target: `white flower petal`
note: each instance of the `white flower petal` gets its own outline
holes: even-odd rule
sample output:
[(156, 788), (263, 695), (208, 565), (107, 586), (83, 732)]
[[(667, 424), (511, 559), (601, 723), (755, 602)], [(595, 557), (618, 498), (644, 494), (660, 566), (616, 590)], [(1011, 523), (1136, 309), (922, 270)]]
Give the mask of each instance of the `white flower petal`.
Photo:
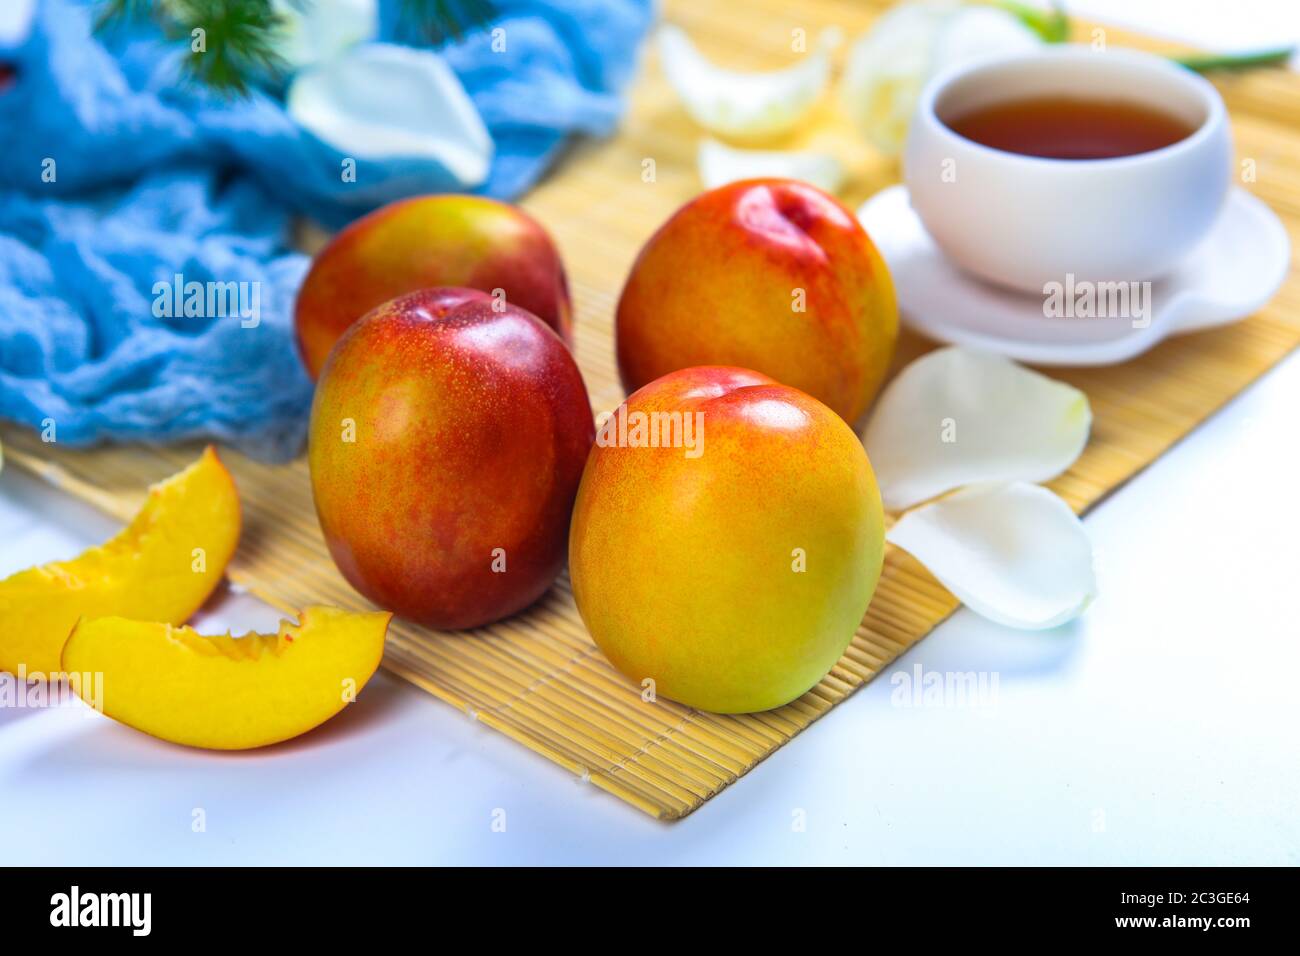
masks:
[(1087, 443), (1091, 422), (1089, 401), (1082, 391), (996, 356), (959, 347), (947, 347), (925, 354), (903, 369), (882, 393), (862, 435), (888, 510), (901, 510), (955, 488), (983, 481), (1045, 481), (1065, 471), (1078, 457)]
[(887, 533), (887, 540), (916, 557), (952, 594), (981, 616), (1008, 626), (1029, 629), (1053, 628), (1082, 614), (1097, 594), (1092, 547), (1085, 528), (1063, 500), (1041, 486), (1019, 483), (974, 485), (904, 514)]
[(934, 69), (934, 44), (943, 22), (953, 14), (953, 4), (916, 3), (899, 6), (879, 18), (851, 49), (843, 78), (842, 93), (844, 107), (870, 142), (887, 153), (894, 153), (901, 149), (921, 88)]
[(0, 45), (9, 46), (19, 46), (30, 34), (36, 9), (36, 0), (7, 0), (0, 8)]
[(287, 94), (288, 113), (303, 127), (348, 156), (369, 159), (424, 159), (439, 162), (455, 177), (460, 188), (476, 186), (486, 178), (493, 151), (492, 139), (460, 82), (441, 56), (429, 50), (374, 43), (356, 47), (339, 57), (296, 75)]
[(840, 41), (839, 31), (832, 29), (823, 30), (816, 46), (798, 64), (782, 70), (758, 73), (733, 71), (716, 66), (701, 54), (682, 29), (665, 24), (658, 32), (658, 49), (664, 73), (694, 120), (716, 134), (736, 138), (755, 138), (779, 135), (795, 128), (820, 96), (830, 76), (830, 53)]
[(835, 193), (843, 182), (843, 167), (833, 156), (807, 151), (775, 151), (736, 149), (710, 139), (701, 142), (698, 155), (699, 173), (704, 186), (709, 189), (745, 179), (768, 177), (779, 177), (800, 180), (817, 186), (829, 193)]
[(378, 0), (310, 0), (304, 3), (299, 0), (273, 0), (274, 11), (280, 17), (281, 27), (276, 36), (276, 50), (295, 71), (336, 57), (355, 45), (374, 39), (377, 35), (379, 24)]
[(902, 5), (883, 15), (851, 49), (843, 81), (843, 104), (869, 141), (888, 154), (897, 153), (903, 145), (919, 95), (926, 82), (940, 70), (980, 57), (1021, 52), (1041, 46), (1039, 38), (1013, 15), (997, 8), (944, 2), (922, 2)]

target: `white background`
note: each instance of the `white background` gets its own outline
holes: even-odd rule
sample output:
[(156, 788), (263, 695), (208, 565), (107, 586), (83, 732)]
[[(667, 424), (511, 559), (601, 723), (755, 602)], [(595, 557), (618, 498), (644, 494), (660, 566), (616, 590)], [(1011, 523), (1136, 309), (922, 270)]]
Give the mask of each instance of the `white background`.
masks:
[[(0, 863), (602, 863), (629, 864), (750, 863), (1300, 863), (1300, 627), (1295, 613), (1300, 590), (1299, 355), (1273, 372), (1090, 515), (1086, 522), (1100, 553), (1101, 598), (1080, 622), (1049, 633), (1019, 633), (960, 612), (864, 689), (684, 822), (659, 824), (451, 708), (381, 672), (351, 708), (318, 731), (284, 745), (245, 754), (213, 754), (167, 745), (80, 708), (0, 709)], [(115, 532), (116, 524), (11, 467), (0, 474), (0, 576), (40, 561), (67, 557)], [(1096, 0), (1071, 7), (1209, 46), (1240, 48), (1300, 39), (1295, 3)], [(997, 697), (980, 708), (906, 708), (891, 704), (893, 673), (932, 670), (996, 672)], [(272, 626), (277, 615), (250, 599), (226, 595), (199, 618), (202, 630)], [(195, 833), (196, 810), (207, 828)]]

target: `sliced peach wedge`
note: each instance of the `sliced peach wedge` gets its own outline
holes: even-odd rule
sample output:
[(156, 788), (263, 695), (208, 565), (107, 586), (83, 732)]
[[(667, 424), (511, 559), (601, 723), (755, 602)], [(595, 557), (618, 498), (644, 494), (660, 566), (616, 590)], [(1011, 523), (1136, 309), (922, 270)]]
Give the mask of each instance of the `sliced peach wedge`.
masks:
[(241, 527), (240, 506), (234, 481), (210, 445), (196, 463), (150, 489), (147, 501), (130, 524), (115, 537), (73, 559), (29, 568), (0, 582), (0, 670), (47, 677), (58, 673), (62, 648), (78, 619), (111, 614), (183, 624), (204, 602), (220, 581), (238, 542)]
[(62, 664), (79, 696), (112, 718), (155, 737), (189, 746), (227, 750), (249, 749), (293, 738), (323, 723), (352, 701), (380, 664), (390, 612), (355, 613), (327, 607), (308, 607), (301, 612), (299, 625), (282, 622), (278, 634), (204, 636), (187, 627), (109, 617), (78, 622), (63, 651)]

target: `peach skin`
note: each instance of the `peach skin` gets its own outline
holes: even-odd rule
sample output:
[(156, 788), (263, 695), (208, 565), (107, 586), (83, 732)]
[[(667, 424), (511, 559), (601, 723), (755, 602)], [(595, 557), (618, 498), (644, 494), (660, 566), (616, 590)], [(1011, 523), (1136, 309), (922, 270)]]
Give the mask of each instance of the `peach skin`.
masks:
[(327, 360), (316, 392), (309, 435), (309, 460), (315, 505), (327, 545), (340, 571), (357, 590), (381, 607), (428, 626), (444, 629), (474, 628), (513, 613), (533, 602), (548, 588), (562, 568), (572, 502), (593, 437), (593, 419), (586, 390), (574, 360), (557, 335), (529, 313), (470, 289), (431, 289), (401, 297), (371, 312), (345, 334)]
[(782, 179), (758, 179), (729, 184), (704, 193), (680, 209), (650, 238), (635, 261), (616, 310), (617, 359), (625, 389), (631, 391), (668, 372), (696, 365), (731, 365), (754, 369), (822, 400), (852, 425), (863, 415), (879, 389), (893, 354), (898, 328), (897, 304), (888, 268), (856, 217), (831, 196), (808, 184)]
[(569, 541), (570, 578), (578, 609), (595, 642), (618, 669), (640, 687), (692, 707), (726, 713), (762, 711), (789, 703), (815, 685), (840, 658), (862, 620), (882, 569), (884, 513), (871, 466), (856, 434), (830, 408), (804, 393), (747, 369), (697, 366), (671, 373), (638, 390), (601, 426), (578, 493)]
[(542, 226), (517, 207), (482, 197), (463, 195), (430, 195), (392, 203), (348, 225), (317, 255), (300, 289), (295, 310), (295, 324), (301, 353), (312, 378), (318, 378), (330, 349), (351, 324), (375, 307), (398, 296), (427, 288), (446, 286), (470, 287), (490, 293), (500, 288), (507, 302), (531, 312), (571, 344), (571, 303), (565, 272), (554, 242)]

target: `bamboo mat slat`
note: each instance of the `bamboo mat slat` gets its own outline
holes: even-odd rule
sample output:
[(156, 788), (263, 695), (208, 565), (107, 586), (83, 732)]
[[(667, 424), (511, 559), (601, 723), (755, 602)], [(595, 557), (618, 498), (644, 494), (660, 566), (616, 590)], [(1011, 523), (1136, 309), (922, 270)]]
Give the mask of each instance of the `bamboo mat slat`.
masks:
[[(958, 602), (906, 554), (890, 549), (876, 596), (844, 657), (817, 687), (787, 707), (759, 715), (723, 716), (694, 711), (663, 699), (650, 703), (605, 661), (582, 627), (566, 577), (525, 614), (471, 633), (443, 634), (394, 621), (385, 658), (389, 670), (645, 812), (669, 820), (688, 815), (883, 670), (956, 608)], [(661, 75), (650, 47), (621, 133), (610, 141), (577, 145), (560, 169), (522, 203), (557, 237), (569, 269), (577, 313), (576, 352), (596, 411), (612, 409), (623, 397), (612, 353), (612, 315), (626, 272), (644, 240), (675, 208), (698, 191), (694, 157), (701, 134), (686, 118)], [(1294, 273), (1272, 303), (1243, 324), (1171, 340), (1137, 360), (1112, 368), (1052, 370), (1089, 394), (1096, 417), (1091, 442), (1077, 464), (1051, 484), (1077, 511), (1086, 512), (1300, 344), (1300, 282)], [(313, 602), (368, 608), (337, 572), (325, 549), (314, 514), (305, 459), (277, 468), (226, 453), (243, 499), (246, 531), (229, 573), (232, 581), (288, 613)], [(858, 36), (884, 4), (815, 0), (795, 6), (779, 0), (737, 3), (669, 0), (665, 17), (687, 28), (707, 53), (737, 68), (771, 68), (791, 59), (791, 30), (840, 26), (850, 38)], [(1239, 157), (1255, 159), (1257, 181), (1244, 184), (1279, 212), (1300, 251), (1300, 79), (1279, 69), (1217, 79), (1232, 112)], [(195, 447), (122, 447), (72, 452), (7, 424), (2, 431), (9, 459), (124, 520), (141, 504), (146, 487), (193, 459)], [(793, 143), (833, 150), (849, 167), (850, 180), (841, 197), (852, 207), (898, 178), (896, 166), (865, 147), (827, 97), (814, 124)], [(1172, 47), (1107, 28), (1107, 42), (1164, 50)], [(905, 334), (896, 364), (902, 364), (931, 346)], [(655, 161), (655, 181), (641, 179), (645, 159)], [(1091, 37), (1092, 25), (1077, 25), (1077, 37)]]

